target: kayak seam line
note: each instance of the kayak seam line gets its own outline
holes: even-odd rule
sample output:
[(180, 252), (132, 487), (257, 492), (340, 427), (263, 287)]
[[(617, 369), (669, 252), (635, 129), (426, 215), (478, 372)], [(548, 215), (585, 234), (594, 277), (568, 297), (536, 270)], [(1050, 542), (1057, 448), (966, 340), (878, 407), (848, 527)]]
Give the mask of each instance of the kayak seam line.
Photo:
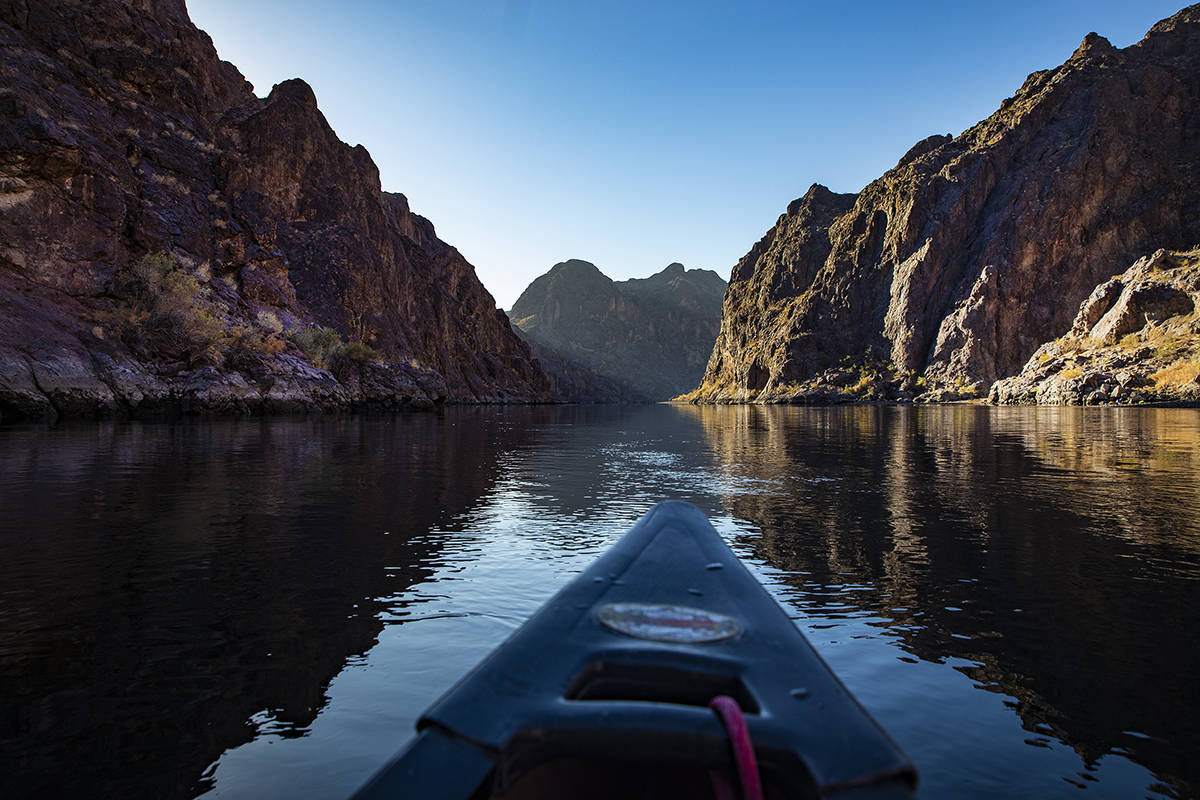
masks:
[(915, 769), (911, 765), (902, 767), (895, 767), (877, 772), (870, 775), (821, 785), (820, 789), (822, 793), (842, 791), (867, 786), (878, 783), (885, 783), (897, 777), (903, 777), (912, 788), (916, 787)]
[(435, 719), (425, 718), (426, 725), (424, 729), (434, 728), (451, 738), (468, 744), (487, 753), (493, 760), (500, 755), (501, 749), (462, 733)]

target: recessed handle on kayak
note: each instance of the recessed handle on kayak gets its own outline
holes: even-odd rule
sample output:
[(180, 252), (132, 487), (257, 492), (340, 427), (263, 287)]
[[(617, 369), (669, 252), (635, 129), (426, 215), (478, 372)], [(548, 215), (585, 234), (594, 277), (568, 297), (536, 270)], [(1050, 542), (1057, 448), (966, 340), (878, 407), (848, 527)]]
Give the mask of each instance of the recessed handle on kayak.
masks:
[[(599, 702), (560, 700), (525, 722), (503, 746), (496, 763), (496, 788), (503, 793), (534, 768), (556, 759), (577, 758), (629, 764), (693, 766), (697, 768), (729, 770), (734, 768), (727, 731), (711, 708), (654, 702), (620, 701)], [(773, 721), (752, 715), (747, 718), (764, 778), (789, 789), (788, 796), (817, 797), (817, 787), (805, 764), (787, 745), (786, 733), (775, 728)]]
[(563, 696), (566, 700), (589, 701), (648, 701), (706, 708), (711, 698), (722, 695), (732, 697), (745, 713), (759, 713), (759, 704), (738, 674), (701, 669), (699, 664), (682, 663), (678, 664), (644, 663), (628, 660), (622, 661), (609, 658), (592, 661), (578, 673)]

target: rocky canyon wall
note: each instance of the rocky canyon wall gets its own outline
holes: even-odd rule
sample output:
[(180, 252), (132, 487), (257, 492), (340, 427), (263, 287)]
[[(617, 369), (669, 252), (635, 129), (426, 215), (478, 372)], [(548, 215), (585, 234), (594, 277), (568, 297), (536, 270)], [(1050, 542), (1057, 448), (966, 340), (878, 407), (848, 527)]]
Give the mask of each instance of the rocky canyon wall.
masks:
[(994, 114), (957, 137), (935, 135), (917, 144), (888, 172), (856, 194), (835, 194), (816, 184), (796, 202), (734, 268), (724, 302), (722, 327), (701, 386), (691, 397), (699, 402), (821, 402), (833, 399), (893, 398), (950, 399), (985, 395), (995, 380), (1016, 374), (1042, 344), (1068, 332), (1083, 300), (1099, 285), (1160, 248), (1185, 252), (1200, 243), (1200, 6), (1192, 6), (1155, 26), (1139, 43), (1121, 50), (1091, 33), (1063, 66), (1034, 73)]
[(366, 149), (341, 142), (323, 117), (311, 88), (301, 80), (286, 80), (260, 99), (234, 66), (219, 59), (209, 37), (190, 23), (183, 0), (0, 1), (0, 46), (5, 54), (0, 85), (0, 414), (6, 419), (122, 415), (185, 411), (250, 413), (317, 408), (422, 406), (440, 402), (528, 401), (547, 397), (549, 381), (463, 256), (436, 236), (431, 222), (411, 212), (405, 196), (382, 191), (379, 173)]

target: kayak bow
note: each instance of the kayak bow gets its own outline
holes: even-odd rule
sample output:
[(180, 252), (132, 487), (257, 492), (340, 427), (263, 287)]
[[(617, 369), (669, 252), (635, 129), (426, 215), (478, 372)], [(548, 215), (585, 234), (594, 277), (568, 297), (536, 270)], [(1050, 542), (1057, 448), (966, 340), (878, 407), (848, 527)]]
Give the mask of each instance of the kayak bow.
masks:
[(688, 503), (668, 500), (652, 508), (617, 544), (543, 606), (526, 623), (418, 720), (418, 736), (356, 793), (358, 800), (385, 798), (724, 797), (720, 775), (737, 775), (737, 758), (721, 714), (708, 707), (715, 697), (731, 698), (741, 710), (767, 798), (909, 798), (917, 782), (914, 766), (842, 685), (779, 606), (731, 552), (701, 511)]

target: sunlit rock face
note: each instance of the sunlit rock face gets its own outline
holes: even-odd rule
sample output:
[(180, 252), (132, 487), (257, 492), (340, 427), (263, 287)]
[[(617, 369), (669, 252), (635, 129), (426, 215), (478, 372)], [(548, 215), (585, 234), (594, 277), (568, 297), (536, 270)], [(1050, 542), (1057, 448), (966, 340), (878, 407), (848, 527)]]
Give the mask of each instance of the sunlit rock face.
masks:
[(574, 259), (559, 263), (528, 286), (509, 312), (514, 324), (533, 347), (549, 372), (557, 393), (570, 400), (625, 401), (667, 400), (693, 388), (702, 376), (720, 325), (721, 301), (727, 284), (712, 270), (687, 269), (676, 262), (648, 278), (613, 281), (591, 263)]
[(1069, 333), (1045, 344), (1034, 353), (1019, 374), (996, 382), (988, 395), (991, 402), (1010, 404), (1034, 403), (1045, 404), (1167, 403), (1200, 404), (1200, 272), (1200, 250), (1177, 254), (1162, 250), (1138, 261), (1125, 272), (1100, 285), (1081, 303)]
[(1092, 33), (1063, 66), (1033, 73), (996, 113), (956, 138), (935, 135), (915, 145), (896, 166), (856, 195), (835, 194), (818, 185), (796, 200), (733, 270), (723, 309), (722, 328), (695, 400), (707, 402), (788, 401), (923, 396), (928, 399), (985, 395), (994, 380), (1017, 373), (1041, 344), (1068, 332), (1080, 304), (1097, 286), (1157, 249), (1188, 250), (1200, 241), (1200, 6), (1194, 5), (1155, 26), (1141, 42), (1120, 51)]
[[(183, 0), (98, 0), (86, 3), (42, 0), (0, 4), (0, 43), (5, 53), (0, 99), (0, 411), (5, 417), (124, 414), (157, 411), (263, 412), (321, 407), (427, 405), (443, 401), (515, 401), (545, 398), (549, 383), (465, 259), (436, 235), (431, 222), (411, 212), (404, 195), (382, 192), (378, 170), (365, 148), (341, 143), (323, 117), (311, 88), (300, 79), (280, 83), (262, 100), (231, 63), (220, 61), (209, 37), (190, 23)], [(164, 278), (199, 316), (148, 299), (135, 267), (147, 254), (164, 257)], [(328, 353), (298, 344), (316, 326), (330, 329), (343, 346)]]

